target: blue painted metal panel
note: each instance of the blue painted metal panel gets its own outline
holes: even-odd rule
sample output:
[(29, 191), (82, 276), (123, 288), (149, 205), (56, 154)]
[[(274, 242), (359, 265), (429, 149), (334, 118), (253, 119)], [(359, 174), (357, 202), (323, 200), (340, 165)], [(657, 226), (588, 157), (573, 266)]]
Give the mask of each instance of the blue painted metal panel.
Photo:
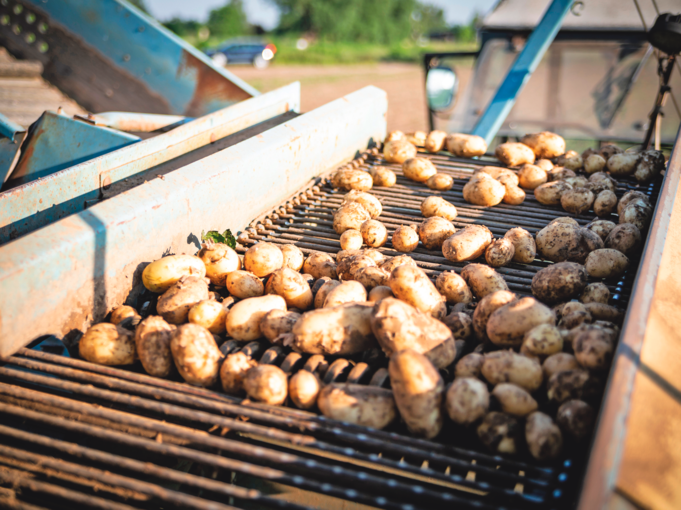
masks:
[(8, 355), (42, 334), (63, 335), (73, 329), (82, 329), (94, 320), (101, 320), (112, 307), (123, 302), (135, 285), (140, 286), (141, 272), (146, 263), (160, 257), (168, 250), (177, 253), (196, 253), (195, 241), (206, 228), (241, 230), (252, 220), (295, 192), (312, 178), (352, 159), (355, 153), (384, 138), (386, 131), (387, 95), (379, 89), (367, 87), (169, 174), (163, 180), (155, 179), (4, 246), (0, 248), (0, 355)]
[(25, 129), (0, 113), (0, 189), (6, 180), (16, 158), (22, 141), (23, 141), (25, 133)]
[(139, 141), (139, 137), (108, 128), (73, 119), (63, 115), (47, 111), (30, 127), (26, 140), (22, 146), (22, 153), (4, 188), (14, 187), (51, 174)]
[(195, 116), (204, 115), (239, 101), (260, 94), (257, 90), (225, 69), (216, 67), (207, 56), (181, 39), (154, 20), (123, 0), (25, 0), (37, 10), (49, 16), (51, 22), (56, 22), (107, 58), (111, 64), (124, 70), (135, 78), (145, 83), (153, 91), (163, 96), (170, 108), (169, 113)]
[(549, 6), (542, 19), (528, 39), (525, 46), (508, 72), (504, 80), (487, 108), (471, 133), (485, 138), (488, 147), (511, 110), (520, 92), (538, 65), (560, 28), (562, 21), (572, 5), (573, 0), (553, 0)]
[(15, 136), (17, 133), (21, 133), (25, 131), (23, 127), (16, 123), (12, 121), (0, 112), (0, 135), (10, 139), (11, 141), (15, 141)]
[(140, 142), (12, 189), (0, 194), (0, 244), (83, 210), (85, 201), (95, 199), (99, 196), (100, 188), (106, 179), (113, 183), (141, 172), (236, 132), (289, 111), (300, 112), (300, 84), (297, 82), (245, 101), (190, 122), (171, 131)]

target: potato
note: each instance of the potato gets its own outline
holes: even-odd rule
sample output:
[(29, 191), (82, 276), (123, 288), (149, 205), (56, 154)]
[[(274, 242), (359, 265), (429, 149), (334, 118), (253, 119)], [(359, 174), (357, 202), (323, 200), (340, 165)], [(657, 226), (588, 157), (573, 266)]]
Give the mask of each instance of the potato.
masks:
[(382, 187), (391, 187), (395, 185), (396, 181), (396, 175), (393, 171), (386, 167), (380, 166), (376, 166), (368, 169), (369, 174), (372, 176), (373, 186)]
[(250, 272), (241, 270), (237, 270), (228, 274), (225, 280), (225, 283), (230, 295), (240, 299), (262, 296), (265, 290), (263, 283), (257, 276)]
[(568, 183), (562, 180), (554, 181), (543, 184), (534, 189), (534, 196), (542, 205), (560, 205), (562, 195), (568, 191), (572, 190), (572, 186)]
[(426, 138), (424, 145), (425, 149), (429, 152), (434, 153), (439, 152), (443, 150), (445, 146), (447, 136), (446, 132), (439, 130), (434, 130), (429, 133)]
[(324, 277), (328, 277), (332, 279), (338, 279), (337, 270), (337, 266), (333, 258), (330, 254), (322, 252), (312, 252), (307, 258), (303, 266), (303, 271), (313, 276), (315, 279)]
[(504, 237), (496, 240), (489, 244), (485, 252), (485, 258), (488, 264), (493, 267), (500, 267), (509, 264), (512, 260), (515, 254), (515, 247), (512, 241)]
[(550, 221), (547, 226), (549, 225), (558, 224), (566, 224), (571, 225), (575, 227), (579, 227), (579, 223), (573, 218), (569, 217), (559, 217)]
[(291, 332), (295, 324), (302, 315), (298, 313), (279, 309), (273, 309), (262, 316), (259, 326), (262, 333), (271, 343), (279, 344), (279, 341), (275, 342), (280, 336)]
[(520, 168), (518, 173), (519, 185), (523, 188), (533, 190), (539, 186), (547, 182), (547, 172), (538, 166), (530, 164), (525, 164)]
[(537, 411), (530, 414), (527, 418), (525, 428), (525, 435), (527, 444), (530, 452), (533, 457), (539, 460), (544, 460), (553, 459), (559, 456), (562, 448), (562, 435), (559, 428), (548, 415)]
[(510, 240), (513, 244), (514, 248), (513, 261), (525, 264), (529, 264), (533, 262), (536, 256), (536, 252), (537, 250), (535, 240), (529, 232), (522, 228), (516, 227), (506, 232), (503, 238)]
[(363, 237), (360, 231), (353, 229), (348, 229), (343, 232), (340, 237), (340, 245), (342, 250), (360, 250), (364, 242)]
[(477, 338), (481, 341), (489, 340), (487, 333), (487, 323), (493, 312), (502, 307), (516, 301), (516, 295), (506, 290), (498, 290), (485, 295), (480, 301), (476, 307), (472, 317), (473, 323), (473, 328)]
[(653, 150), (647, 150), (642, 152), (635, 166), (633, 177), (639, 182), (646, 183), (651, 181), (660, 174), (661, 171), (665, 169), (665, 159), (663, 154), (661, 151)]
[(490, 450), (495, 453), (512, 454), (516, 454), (519, 445), (521, 432), (521, 426), (515, 418), (507, 414), (499, 412), (490, 412), (484, 418), (482, 422), (477, 429), (478, 436), (483, 444)]
[(184, 276), (158, 298), (157, 307), (157, 311), (169, 324), (181, 324), (186, 322), (191, 308), (200, 302), (208, 299), (208, 285), (205, 278), (197, 276)]
[(419, 237), (417, 233), (412, 227), (401, 225), (395, 229), (391, 240), (392, 246), (396, 251), (403, 252), (412, 252), (418, 247)]
[(594, 232), (589, 229), (567, 223), (557, 223), (550, 224), (536, 234), (536, 243), (539, 253), (543, 258), (554, 262), (571, 261), (584, 263), (589, 253), (594, 250), (603, 248), (604, 244), (601, 238)]
[(454, 178), (446, 174), (441, 173), (437, 173), (432, 176), (426, 181), (426, 185), (431, 189), (441, 191), (447, 191), (452, 189), (454, 182)]
[(201, 249), (197, 255), (203, 262), (206, 269), (205, 274), (214, 285), (224, 287), (226, 276), (230, 273), (241, 268), (241, 262), (236, 252), (225, 244), (208, 241), (203, 244)]
[(590, 154), (584, 161), (584, 170), (587, 174), (591, 174), (603, 171), (606, 165), (606, 159), (602, 156), (598, 154)]
[(544, 379), (548, 381), (555, 373), (578, 369), (580, 368), (575, 357), (571, 354), (563, 352), (558, 352), (547, 357), (542, 364)]
[(380, 286), (386, 286), (390, 275), (388, 272), (378, 267), (364, 267), (355, 274), (355, 280), (361, 284), (369, 291), (375, 287)]
[(386, 298), (391, 297), (395, 297), (391, 289), (387, 286), (376, 286), (370, 290), (368, 297), (368, 301), (374, 303)]
[(228, 310), (222, 304), (212, 300), (205, 300), (198, 303), (191, 308), (188, 315), (188, 320), (190, 323), (197, 324), (207, 329), (214, 334), (221, 334), (225, 332), (225, 322)]
[(553, 324), (545, 323), (536, 326), (525, 333), (522, 342), (520, 353), (532, 357), (536, 357), (543, 359), (551, 356), (563, 350), (563, 339), (558, 329)]
[(635, 172), (635, 168), (639, 155), (630, 153), (619, 153), (611, 156), (607, 161), (607, 168), (612, 176), (619, 177), (630, 176)]
[(574, 188), (587, 188), (588, 190), (589, 183), (588, 179), (581, 175), (577, 175), (579, 176), (565, 178), (564, 180)]
[(370, 215), (372, 219), (378, 218), (382, 212), (382, 204), (376, 197), (368, 193), (362, 191), (352, 190), (344, 196), (341, 205), (344, 205), (348, 203), (355, 202), (361, 205)]
[(371, 258), (376, 264), (380, 266), (382, 264), (387, 260), (385, 255), (376, 249), (368, 248), (362, 251), (364, 256)]
[(324, 303), (324, 308), (334, 307), (346, 303), (359, 303), (367, 301), (367, 292), (364, 286), (360, 282), (354, 281), (346, 281), (335, 287), (328, 293)]
[(369, 213), (359, 202), (350, 202), (341, 206), (333, 215), (333, 228), (336, 233), (340, 235), (349, 229), (360, 230), (362, 224), (371, 218)]
[(580, 215), (588, 211), (594, 203), (595, 197), (591, 191), (585, 188), (575, 188), (565, 192), (561, 196), (561, 204), (564, 210), (570, 213)]
[(360, 232), (364, 241), (367, 246), (375, 248), (381, 247), (387, 242), (388, 236), (387, 230), (384, 224), (378, 220), (370, 219), (361, 224), (360, 228)]
[(432, 317), (397, 299), (391, 298), (386, 298), (377, 303), (374, 307), (371, 319), (371, 326), (374, 334), (386, 356), (390, 356), (394, 353), (406, 349), (410, 349), (425, 356), (438, 368), (444, 368), (454, 361), (456, 353), (453, 335), (449, 328)]
[[(173, 363), (170, 345), (173, 329), (165, 320), (158, 316), (150, 316), (140, 322), (135, 331), (134, 342), (137, 354), (145, 370), (149, 375), (157, 377), (169, 377)], [(127, 343), (123, 342), (118, 346), (119, 339), (114, 338), (113, 347), (117, 349), (121, 348), (125, 350)], [(113, 329), (107, 328), (107, 334), (113, 333)], [(95, 354), (102, 354), (99, 346)], [(82, 338), (78, 348), (83, 349)], [(87, 358), (91, 362), (100, 363)], [(114, 337), (110, 334), (109, 338)], [(131, 359), (128, 363), (132, 363)]]
[(489, 175), (503, 184), (509, 183), (517, 186), (519, 183), (519, 179), (516, 173), (506, 168), (495, 166), (484, 166), (474, 171), (474, 175), (478, 173), (485, 173)]
[(501, 161), (506, 167), (512, 167), (534, 163), (535, 159), (535, 155), (531, 148), (521, 143), (516, 143), (509, 142), (498, 145), (495, 151), (495, 157)]
[(488, 174), (483, 172), (480, 172), (473, 175), (463, 189), (463, 196), (466, 201), (475, 205), (485, 206), (489, 207), (494, 206), (502, 202), (506, 194), (506, 187)]
[(314, 307), (317, 309), (323, 308), (326, 299), (329, 293), (335, 288), (341, 284), (341, 282), (337, 280), (328, 280), (320, 287), (315, 296), (314, 303)]
[(607, 190), (615, 192), (617, 188), (617, 181), (604, 172), (597, 172), (589, 176), (589, 184), (586, 186), (597, 195), (602, 191)]
[(562, 166), (570, 170), (578, 170), (583, 166), (583, 162), (582, 158), (580, 154), (573, 150), (569, 150), (564, 154), (556, 159), (556, 166)]
[(303, 409), (309, 409), (313, 407), (317, 401), (321, 388), (321, 383), (316, 375), (306, 370), (300, 370), (289, 379), (288, 393), (296, 407)]
[(427, 135), (424, 131), (416, 131), (414, 132), (406, 133), (405, 136), (408, 141), (413, 144), (417, 146), (424, 146)]
[(422, 215), (427, 218), (437, 216), (452, 221), (457, 215), (457, 211), (454, 205), (437, 196), (430, 196), (423, 200), (420, 207)]
[(286, 311), (286, 303), (283, 297), (276, 295), (264, 295), (266, 296), (248, 298), (238, 302), (230, 309), (226, 319), (226, 328), (229, 335), (236, 340), (241, 341), (251, 341), (260, 338), (262, 334), (260, 327), (260, 322), (267, 312), (275, 309)]
[(422, 157), (413, 157), (406, 160), (402, 165), (402, 169), (403, 173), (406, 178), (416, 182), (426, 182), (431, 177), (437, 173), (437, 169), (430, 160), (430, 159)]
[(453, 271), (444, 271), (438, 275), (435, 284), (441, 295), (443, 295), (448, 303), (470, 303), (473, 299), (472, 293), (466, 282), (463, 278)]
[(417, 227), (417, 231), (419, 238), (426, 249), (435, 250), (442, 248), (444, 242), (457, 231), (449, 220), (438, 216), (433, 216), (425, 220)]
[(611, 333), (603, 329), (595, 327), (587, 327), (578, 334), (573, 342), (574, 355), (581, 366), (589, 370), (596, 371), (606, 370), (609, 368), (614, 349), (614, 344)]
[(515, 384), (530, 392), (537, 390), (540, 386), (543, 379), (543, 375), (541, 365), (536, 361), (518, 354), (510, 350), (503, 350), (484, 354), (485, 358), (480, 371), (487, 381), (494, 385), (504, 382), (507, 382)]
[(515, 301), (511, 302), (497, 309), (490, 315), (486, 325), (487, 336), (493, 344), (500, 346), (520, 346), (526, 333), (541, 324), (547, 324), (554, 325), (556, 320), (553, 310), (531, 297), (525, 297)]
[(163, 293), (179, 281), (182, 276), (193, 276), (204, 277), (206, 274), (206, 268), (204, 262), (198, 257), (187, 255), (171, 255), (157, 260), (146, 266), (142, 274), (142, 281), (145, 287), (149, 290), (156, 293)]
[(546, 159), (540, 159), (534, 162), (534, 164), (545, 171), (546, 172), (550, 171), (554, 166), (552, 162), (550, 160)]
[(373, 185), (373, 179), (370, 174), (362, 170), (351, 168), (343, 168), (334, 173), (331, 178), (331, 183), (334, 187), (346, 190), (356, 190), (364, 192), (370, 190)]
[(588, 284), (585, 288), (579, 299), (582, 303), (586, 303), (595, 302), (607, 304), (609, 300), (610, 296), (610, 292), (606, 285), (600, 282)]
[(590, 376), (588, 371), (581, 369), (575, 369), (571, 370), (555, 372), (549, 379), (547, 383), (547, 393), (549, 400), (560, 404), (571, 399), (581, 399), (593, 393), (594, 387), (596, 381)]
[(619, 223), (624, 224), (628, 223), (636, 226), (640, 231), (644, 231), (648, 227), (653, 211), (652, 207), (645, 201), (637, 199), (628, 203), (624, 208), (619, 218)]
[(474, 378), (467, 377), (465, 378), (457, 378), (448, 389), (446, 393), (445, 406), (447, 413), (453, 422), (462, 425), (469, 425), (477, 421), (486, 415), (489, 407), (489, 393), (486, 385), (479, 380)]
[[(115, 325), (119, 325), (119, 324), (123, 327), (133, 326), (137, 324), (141, 318), (141, 317), (133, 307), (125, 305), (121, 305), (113, 309), (111, 313), (110, 322)], [(132, 324), (134, 320), (135, 324)]]
[(183, 379), (188, 383), (195, 386), (209, 387), (214, 386), (218, 379), (220, 362), (223, 356), (218, 347), (212, 334), (202, 326), (190, 323), (179, 326), (173, 331), (170, 343), (170, 348), (175, 365)]
[(459, 133), (455, 133), (447, 136), (445, 143), (448, 151), (456, 156), (468, 158), (484, 155), (487, 150), (487, 145), (483, 138), (479, 136)]
[(526, 197), (525, 193), (522, 189), (517, 186), (508, 183), (504, 184), (506, 191), (503, 200), (504, 203), (511, 205), (519, 205), (523, 203)]
[(242, 352), (236, 352), (228, 355), (220, 366), (219, 374), (222, 387), (225, 392), (230, 395), (239, 396), (244, 395), (244, 379), (247, 371), (258, 365), (255, 361)]
[(392, 163), (397, 163), (402, 164), (407, 160), (416, 156), (417, 150), (414, 145), (405, 140), (394, 140), (386, 143), (383, 150), (383, 155), (387, 162)]
[(650, 204), (648, 196), (641, 192), (637, 191), (629, 191), (625, 193), (619, 201), (617, 207), (617, 213), (620, 217), (623, 213), (624, 208), (632, 202), (637, 200), (641, 200), (648, 204)]
[(563, 181), (568, 182), (567, 179), (576, 177), (576, 173), (571, 169), (566, 168), (563, 166), (556, 166), (547, 172), (547, 177), (549, 182), (558, 181)]
[(606, 220), (595, 220), (588, 224), (586, 228), (597, 234), (604, 242), (610, 233), (616, 226), (613, 222)]
[(284, 260), (283, 254), (277, 245), (270, 243), (261, 241), (250, 247), (244, 255), (244, 268), (248, 271), (259, 277), (266, 277), (283, 266)]
[(443, 318), (446, 314), (445, 298), (440, 294), (435, 286), (423, 270), (417, 267), (409, 265), (403, 265), (394, 269), (389, 277), (388, 284), (396, 297), (420, 311), (431, 315), (437, 319)]
[(443, 425), (442, 404), (444, 389), (444, 383), (438, 371), (426, 357), (411, 349), (407, 349), (392, 354), (389, 364), (390, 379), (396, 404), (407, 427), (413, 435), (430, 439), (438, 435)]
[(599, 154), (604, 157), (607, 161), (611, 156), (624, 152), (621, 148), (616, 145), (612, 144), (607, 144), (602, 146), (599, 150)]
[(462, 357), (455, 365), (455, 378), (479, 378), (481, 374), (481, 370), (484, 360), (484, 356), (476, 352), (472, 352)]
[(416, 262), (412, 258), (407, 255), (402, 255), (391, 258), (379, 266), (390, 273), (396, 268), (402, 265), (409, 265), (417, 267)]
[(640, 250), (642, 240), (640, 231), (634, 224), (625, 224), (618, 225), (612, 229), (605, 240), (605, 244), (606, 248), (611, 248), (617, 250), (626, 255), (634, 254)]
[(492, 242), (492, 234), (486, 226), (482, 225), (469, 225), (452, 235), (445, 240), (442, 246), (442, 250), (444, 257), (453, 262), (459, 262), (473, 260), (481, 256)]
[(292, 331), (293, 335), (292, 347), (297, 351), (312, 354), (337, 355), (341, 356), (354, 354), (375, 347), (376, 343), (372, 331), (371, 324), (372, 306), (364, 303), (346, 303), (338, 306), (311, 311), (304, 313), (294, 326)]
[(471, 338), (473, 333), (472, 324), (472, 318), (467, 314), (463, 312), (458, 312), (454, 311), (441, 320), (451, 331), (455, 340), (467, 340)]
[(347, 383), (332, 383), (322, 389), (317, 400), (318, 407), (323, 415), (328, 418), (344, 422), (376, 429), (382, 429), (391, 423), (398, 416), (392, 390), (378, 387)]
[(537, 410), (538, 405), (535, 399), (524, 389), (514, 384), (504, 383), (499, 383), (494, 388), (491, 394), (499, 404), (502, 411), (508, 414), (523, 417)]
[(528, 134), (521, 138), (520, 142), (532, 149), (537, 159), (553, 159), (565, 153), (565, 140), (560, 136), (551, 132), (545, 131), (540, 133)]
[(288, 383), (286, 375), (279, 367), (272, 365), (260, 365), (252, 368), (247, 371), (243, 380), (243, 385), (249, 398), (253, 400), (265, 403), (271, 405), (280, 405), (285, 402), (288, 392)]
[(461, 270), (461, 276), (466, 282), (476, 298), (481, 299), (490, 294), (499, 290), (508, 290), (508, 286), (503, 277), (492, 268), (483, 264), (469, 264)]
[(393, 130), (387, 134), (385, 139), (384, 142), (387, 143), (392, 141), (401, 140), (406, 140), (406, 136), (403, 131), (397, 130)]
[(556, 421), (558, 425), (564, 433), (578, 440), (584, 439), (590, 434), (593, 427), (595, 416), (593, 408), (586, 403), (580, 400), (568, 400), (559, 407), (556, 417)]
[(81, 338), (78, 345), (79, 349), (79, 353), (82, 358), (93, 363), (104, 365), (124, 365), (134, 363), (136, 351), (135, 341), (132, 332), (120, 326), (108, 323), (99, 323), (90, 327)]
[(627, 268), (629, 263), (628, 258), (624, 254), (617, 250), (608, 248), (592, 251), (588, 256), (585, 263), (586, 270), (589, 275), (594, 278), (617, 278), (623, 275)]
[(586, 286), (587, 280), (587, 275), (586, 268), (579, 264), (572, 262), (560, 262), (542, 269), (536, 273), (532, 280), (531, 288), (534, 296), (545, 303), (552, 304), (575, 298), (580, 295)]

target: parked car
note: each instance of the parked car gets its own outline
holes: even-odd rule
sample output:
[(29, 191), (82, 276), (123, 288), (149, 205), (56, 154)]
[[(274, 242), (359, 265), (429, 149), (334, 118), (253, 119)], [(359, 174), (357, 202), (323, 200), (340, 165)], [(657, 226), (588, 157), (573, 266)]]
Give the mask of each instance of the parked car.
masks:
[(259, 69), (266, 68), (274, 57), (277, 51), (276, 45), (261, 40), (243, 39), (235, 39), (224, 42), (220, 47), (206, 51), (206, 54), (211, 57), (216, 65), (221, 66), (236, 64), (250, 64)]

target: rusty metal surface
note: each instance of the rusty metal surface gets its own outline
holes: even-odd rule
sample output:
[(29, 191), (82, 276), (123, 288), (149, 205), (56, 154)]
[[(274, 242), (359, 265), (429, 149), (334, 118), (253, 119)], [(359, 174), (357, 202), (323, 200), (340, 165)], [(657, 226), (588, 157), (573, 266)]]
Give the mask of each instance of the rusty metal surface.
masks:
[(210, 59), (130, 4), (116, 0), (100, 0), (96, 2), (77, 0), (44, 1), (40, 0), (15, 0), (0, 6), (0, 13), (7, 21), (7, 28), (0, 29), (0, 43), (19, 59), (39, 61), (44, 67), (43, 77), (91, 112), (112, 111), (128, 111), (196, 116), (204, 115), (259, 94), (256, 90), (226, 70), (216, 67)]
[[(630, 414), (633, 408), (632, 395), (642, 365), (641, 356), (644, 346), (671, 345), (658, 333), (665, 322), (671, 319), (678, 336), (678, 315), (670, 315), (661, 322), (659, 305), (663, 309), (671, 291), (675, 303), (681, 293), (677, 278), (670, 278), (670, 261), (666, 266), (667, 270), (662, 270), (662, 261), (675, 258), (678, 236), (681, 231), (681, 219), (677, 215), (672, 222), (672, 211), (675, 210), (681, 177), (681, 135), (680, 131), (664, 180), (646, 242), (643, 258), (639, 267), (619, 344), (615, 354), (595, 437), (578, 509), (606, 508), (615, 488), (620, 486), (618, 480), (620, 473), (626, 478), (629, 469), (637, 470), (632, 458), (624, 465), (625, 445), (632, 441), (641, 441), (641, 446), (652, 443), (664, 447), (657, 441), (663, 441), (666, 435), (655, 437), (655, 430), (639, 426), (633, 430), (629, 426)], [(638, 413), (659, 412), (661, 408), (653, 398), (649, 407), (639, 399)], [(676, 411), (670, 409), (657, 415), (663, 425), (668, 420), (676, 421)], [(662, 365), (673, 368), (678, 362), (667, 356), (662, 360)], [(659, 459), (659, 449), (647, 449), (644, 455)], [(654, 480), (661, 472), (648, 470), (648, 476)], [(679, 371), (671, 377), (679, 388)], [(651, 321), (657, 316), (657, 328)], [(679, 470), (679, 464), (675, 464), (673, 471)], [(661, 476), (656, 483), (664, 483)], [(678, 441), (675, 445), (676, 452), (679, 447)]]
[[(66, 334), (74, 328), (82, 329), (93, 321), (100, 321), (112, 307), (123, 302), (137, 283), (144, 265), (169, 251), (179, 253), (195, 251), (201, 231), (210, 228), (240, 230), (255, 216), (268, 210), (303, 186), (310, 178), (334, 168), (385, 135), (386, 94), (375, 87), (367, 87), (241, 143), (166, 175), (164, 179), (151, 181), (8, 244), (0, 249), (0, 353), (9, 354), (42, 334)], [(158, 141), (160, 136), (135, 145)]]
[(299, 111), (300, 99), (300, 83), (295, 83), (192, 121), (171, 131), (63, 170), (36, 181), (30, 182), (0, 194), (0, 245), (84, 209), (86, 201), (100, 198), (102, 188), (145, 171), (263, 121), (290, 111)]

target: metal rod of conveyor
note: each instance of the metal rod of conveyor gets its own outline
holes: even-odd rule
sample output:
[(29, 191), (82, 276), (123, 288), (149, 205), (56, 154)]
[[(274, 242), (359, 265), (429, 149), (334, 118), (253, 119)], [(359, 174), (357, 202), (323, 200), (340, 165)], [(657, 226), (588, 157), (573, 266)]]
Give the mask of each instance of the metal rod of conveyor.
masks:
[(511, 67), (488, 107), (478, 121), (472, 133), (482, 137), (489, 146), (514, 105), (519, 94), (537, 67), (543, 56), (558, 32), (564, 18), (572, 5), (572, 0), (552, 0), (542, 19), (528, 39), (524, 47)]

